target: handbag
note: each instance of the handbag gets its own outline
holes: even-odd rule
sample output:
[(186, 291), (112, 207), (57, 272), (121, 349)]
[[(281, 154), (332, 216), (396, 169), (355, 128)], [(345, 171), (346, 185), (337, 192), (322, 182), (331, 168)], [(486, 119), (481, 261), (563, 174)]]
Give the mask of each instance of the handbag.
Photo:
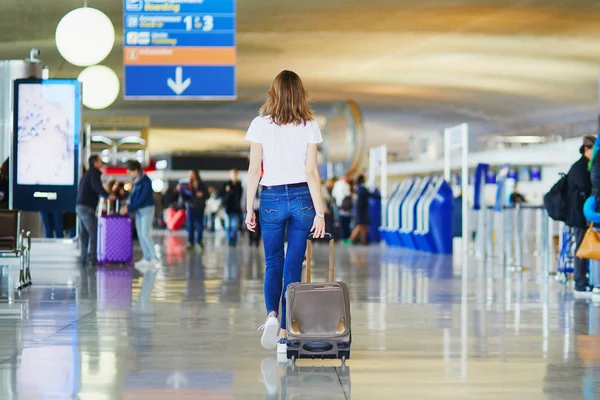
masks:
[(581, 244), (578, 249), (576, 255), (579, 258), (585, 259), (600, 260), (600, 232), (595, 231), (593, 222), (586, 232)]

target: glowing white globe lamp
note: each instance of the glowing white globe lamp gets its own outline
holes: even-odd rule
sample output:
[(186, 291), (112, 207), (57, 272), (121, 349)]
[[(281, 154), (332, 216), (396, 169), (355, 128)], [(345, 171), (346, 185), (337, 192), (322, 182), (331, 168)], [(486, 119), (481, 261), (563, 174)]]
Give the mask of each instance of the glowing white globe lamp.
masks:
[(88, 7), (83, 7), (71, 11), (64, 16), (60, 21), (56, 29), (55, 40), (58, 50), (64, 59), (70, 63), (79, 66), (88, 66), (97, 64), (101, 62), (110, 54), (115, 42), (115, 32), (114, 27), (110, 19), (102, 12), (96, 9)]
[(155, 179), (153, 180), (152, 181), (152, 188), (155, 193), (161, 193), (164, 189), (166, 185), (163, 179)]
[(106, 66), (98, 65), (86, 68), (82, 71), (78, 78), (82, 85), (83, 104), (90, 109), (104, 109), (110, 106), (118, 97), (120, 89), (120, 82), (118, 77), (114, 71)]

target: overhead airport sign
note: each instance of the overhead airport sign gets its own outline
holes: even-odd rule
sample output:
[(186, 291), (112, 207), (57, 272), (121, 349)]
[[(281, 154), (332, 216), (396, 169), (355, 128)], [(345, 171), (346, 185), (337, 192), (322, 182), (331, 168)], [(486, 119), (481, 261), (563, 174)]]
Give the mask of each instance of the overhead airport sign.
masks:
[(134, 100), (234, 100), (236, 96), (236, 43), (235, 0), (124, 0), (124, 98)]

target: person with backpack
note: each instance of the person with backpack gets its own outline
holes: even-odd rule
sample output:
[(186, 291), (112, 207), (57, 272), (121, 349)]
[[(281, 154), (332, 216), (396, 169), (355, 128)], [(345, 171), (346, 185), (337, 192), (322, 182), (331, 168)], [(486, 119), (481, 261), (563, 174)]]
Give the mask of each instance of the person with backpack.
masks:
[(188, 242), (187, 249), (192, 250), (196, 244), (200, 250), (204, 250), (203, 238), (206, 201), (208, 195), (206, 186), (197, 170), (193, 169), (189, 171), (189, 183), (178, 186), (181, 202), (185, 205), (187, 218)]
[[(585, 201), (592, 193), (592, 179), (588, 168), (596, 140), (595, 136), (584, 136), (580, 150), (581, 158), (573, 164), (566, 176), (566, 190), (566, 197), (567, 211), (565, 221), (566, 225), (570, 227), (575, 235), (576, 247), (576, 253), (582, 242), (589, 225), (583, 211)], [(575, 291), (575, 298), (591, 298), (593, 288), (590, 287), (588, 278), (589, 262), (587, 259), (576, 258), (574, 271)]]

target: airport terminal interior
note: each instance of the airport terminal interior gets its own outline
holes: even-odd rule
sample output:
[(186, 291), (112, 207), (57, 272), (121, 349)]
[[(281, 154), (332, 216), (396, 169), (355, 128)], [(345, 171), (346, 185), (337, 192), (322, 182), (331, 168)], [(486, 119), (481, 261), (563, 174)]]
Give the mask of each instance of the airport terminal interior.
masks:
[[(0, 9), (0, 400), (361, 399), (600, 399), (600, 237), (592, 225), (600, 222), (595, 205), (600, 183), (595, 165), (599, 124), (600, 3), (593, 0), (287, 0), (1, 0)], [(265, 305), (266, 232), (271, 210), (257, 197), (252, 205), (260, 220), (255, 233), (246, 230), (246, 191), (253, 172), (246, 131), (266, 100), (275, 77), (285, 69), (299, 74), (310, 96), (314, 119), (323, 137), (316, 154), (325, 209), (299, 201), (299, 212), (311, 211), (324, 225), (334, 242), (313, 241), (302, 265), (302, 283), (287, 290), (287, 338), (268, 350), (261, 340), (270, 328)], [(304, 190), (304, 182), (265, 186), (261, 190)]]

